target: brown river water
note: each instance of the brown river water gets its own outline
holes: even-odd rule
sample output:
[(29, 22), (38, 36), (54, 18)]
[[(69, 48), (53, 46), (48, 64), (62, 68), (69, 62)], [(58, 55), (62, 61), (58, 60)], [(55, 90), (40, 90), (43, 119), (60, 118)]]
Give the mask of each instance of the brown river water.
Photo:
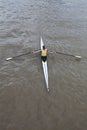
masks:
[[(85, 0), (0, 0), (0, 130), (87, 130), (87, 1)], [(25, 55), (14, 59), (10, 61), (6, 61), (6, 57), (11, 57), (35, 50), (40, 49), (40, 37), (43, 36), (43, 40), (48, 50), (61, 52), (76, 55), (81, 55), (82, 59), (78, 61), (74, 57), (57, 54), (48, 54), (48, 65), (49, 81), (50, 93), (47, 92), (42, 67), (41, 61), (39, 53), (34, 55)]]

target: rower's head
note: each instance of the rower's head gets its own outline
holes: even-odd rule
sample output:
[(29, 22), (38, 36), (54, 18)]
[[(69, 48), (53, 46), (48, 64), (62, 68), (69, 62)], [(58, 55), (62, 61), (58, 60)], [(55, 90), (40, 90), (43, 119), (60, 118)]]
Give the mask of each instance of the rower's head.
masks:
[(43, 45), (43, 50), (45, 50), (45, 45)]

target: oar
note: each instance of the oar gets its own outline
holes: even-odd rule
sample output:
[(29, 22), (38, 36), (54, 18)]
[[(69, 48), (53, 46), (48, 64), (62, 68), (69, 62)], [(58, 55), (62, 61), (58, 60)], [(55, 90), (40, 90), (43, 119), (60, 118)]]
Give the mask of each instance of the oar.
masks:
[(40, 52), (42, 50), (36, 50), (34, 51), (25, 53), (15, 56), (7, 58), (6, 57), (6, 61), (8, 61), (16, 58), (19, 57), (29, 54), (34, 54)]
[(47, 51), (51, 53), (56, 53), (68, 56), (71, 56), (77, 58), (77, 59), (81, 59), (82, 57), (78, 55), (66, 54), (67, 53), (58, 52), (52, 51), (54, 52), (51, 51)]

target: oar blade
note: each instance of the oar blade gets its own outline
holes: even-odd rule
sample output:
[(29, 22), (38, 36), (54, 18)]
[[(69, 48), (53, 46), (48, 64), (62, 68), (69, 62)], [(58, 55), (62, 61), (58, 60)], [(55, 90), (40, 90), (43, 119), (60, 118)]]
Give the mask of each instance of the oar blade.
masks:
[(6, 58), (6, 61), (12, 60), (12, 57), (8, 57), (10, 58)]
[(74, 56), (77, 58), (81, 59), (83, 57), (79, 56)]

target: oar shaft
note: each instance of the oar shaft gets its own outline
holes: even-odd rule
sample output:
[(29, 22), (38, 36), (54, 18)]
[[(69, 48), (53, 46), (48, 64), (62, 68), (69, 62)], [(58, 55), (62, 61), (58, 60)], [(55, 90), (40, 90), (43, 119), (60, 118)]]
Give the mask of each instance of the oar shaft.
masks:
[(70, 54), (68, 54), (60, 52), (54, 52), (56, 53), (65, 55), (75, 57), (74, 55)]
[(68, 56), (71, 56), (76, 58), (81, 59), (81, 56), (74, 55), (65, 53), (59, 52), (57, 52), (53, 51), (55, 52), (50, 51), (48, 52), (53, 53), (57, 54), (55, 53), (60, 54)]
[(40, 52), (42, 50), (36, 50), (33, 52), (26, 52), (26, 53), (15, 56), (7, 58), (5, 59), (8, 61), (16, 58), (19, 57), (30, 54), (34, 54)]
[(55, 53), (62, 54), (68, 56), (70, 56), (81, 59), (81, 56), (80, 56), (69, 54), (58, 52)]
[(16, 58), (24, 55), (30, 54), (30, 52), (29, 52), (15, 56), (7, 58), (5, 59), (8, 61)]

